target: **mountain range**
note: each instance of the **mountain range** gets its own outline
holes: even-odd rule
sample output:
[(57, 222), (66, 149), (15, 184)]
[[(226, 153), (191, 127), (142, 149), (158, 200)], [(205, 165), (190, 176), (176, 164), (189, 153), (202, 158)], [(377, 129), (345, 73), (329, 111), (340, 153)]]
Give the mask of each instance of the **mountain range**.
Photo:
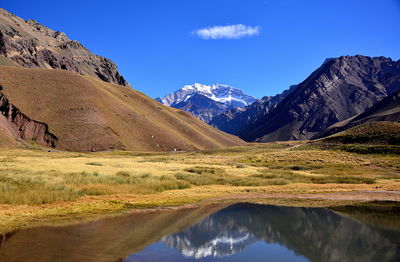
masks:
[(187, 85), (176, 91), (161, 98), (160, 97), (156, 98), (157, 101), (165, 105), (180, 109), (188, 112), (206, 122), (210, 122), (214, 117), (228, 110), (235, 108), (242, 108), (248, 106), (257, 100), (253, 97), (246, 94), (241, 90), (227, 85), (218, 84), (214, 84), (210, 86), (197, 83), (191, 85)]
[(235, 108), (222, 113), (213, 118), (209, 123), (211, 125), (225, 132), (230, 133), (236, 135), (240, 134), (242, 130), (249, 126), (251, 126), (264, 117), (271, 111), (288, 95), (298, 86), (294, 85), (289, 88), (290, 89), (284, 91), (280, 94), (273, 96), (265, 96), (261, 99), (257, 100), (250, 105), (244, 108)]
[[(215, 257), (222, 257), (237, 254), (257, 242), (262, 242), (268, 245), (279, 245), (291, 250), (296, 254), (305, 257), (311, 261), (372, 261), (377, 253), (389, 261), (397, 258), (399, 254), (396, 250), (395, 238), (381, 229), (361, 223), (350, 218), (344, 217), (326, 209), (271, 206), (267, 206), (245, 203), (238, 203), (230, 206), (204, 219), (198, 223), (180, 232), (166, 236), (161, 239), (164, 244), (177, 250), (187, 257), (206, 260)], [(239, 261), (234, 257), (230, 257), (232, 261)]]
[(302, 140), (316, 137), (331, 125), (363, 113), (369, 108), (400, 89), (400, 62), (384, 57), (371, 57), (356, 55), (328, 59), (304, 81), (279, 95), (274, 97), (261, 100), (241, 110), (229, 111), (214, 118), (210, 124), (224, 131), (237, 135), (247, 141), (253, 141), (264, 142), (280, 140)]
[(130, 87), (111, 60), (94, 54), (77, 41), (69, 39), (64, 33), (50, 29), (33, 20), (24, 20), (0, 8), (0, 146), (13, 147), (28, 143), (74, 151), (91, 151), (121, 149), (140, 151), (194, 150), (244, 145), (248, 142), (265, 142), (281, 140), (302, 140), (319, 138), (336, 133), (357, 125), (377, 121), (399, 121), (400, 62), (385, 57), (349, 56), (328, 59), (304, 81), (274, 96), (266, 96), (258, 100), (237, 88), (221, 84), (206, 85), (200, 84), (187, 85), (175, 92), (154, 100)]

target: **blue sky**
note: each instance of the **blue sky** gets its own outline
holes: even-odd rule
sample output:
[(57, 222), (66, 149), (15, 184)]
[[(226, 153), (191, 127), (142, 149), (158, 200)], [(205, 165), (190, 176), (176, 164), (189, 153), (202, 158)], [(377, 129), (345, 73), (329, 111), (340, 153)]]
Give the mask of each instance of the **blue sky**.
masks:
[[(33, 19), (53, 29), (65, 32), (72, 39), (78, 40), (94, 53), (107, 57), (116, 62), (120, 70), (133, 87), (153, 97), (160, 96), (178, 89), (184, 85), (197, 82), (205, 84), (219, 83), (228, 84), (239, 88), (257, 97), (279, 93), (291, 85), (302, 81), (323, 62), (325, 58), (359, 54), (371, 56), (386, 56), (400, 60), (400, 0), (394, 0), (173, 0), (91, 1), (44, 1), (0, 0), (1, 7), (25, 19)], [(226, 28), (231, 25), (244, 25), (237, 35), (237, 27)], [(225, 36), (236, 36), (236, 39), (211, 39)], [(198, 29), (208, 29), (202, 34), (195, 34)], [(223, 26), (220, 28), (210, 28), (214, 26)]]

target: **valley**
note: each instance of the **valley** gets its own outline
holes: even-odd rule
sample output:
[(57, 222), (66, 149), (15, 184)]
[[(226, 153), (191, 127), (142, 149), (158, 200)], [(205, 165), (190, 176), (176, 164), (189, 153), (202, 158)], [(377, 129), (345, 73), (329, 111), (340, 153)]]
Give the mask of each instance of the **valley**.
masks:
[(185, 153), (146, 153), (123, 151), (84, 153), (19, 149), (1, 150), (0, 167), (0, 231), (6, 232), (12, 229), (74, 218), (95, 219), (105, 214), (133, 210), (145, 210), (149, 208), (192, 205), (204, 202), (220, 202), (224, 200), (257, 199), (266, 203), (307, 206), (338, 206), (354, 203), (377, 200), (400, 201), (400, 195), (396, 194), (400, 189), (400, 163), (398, 155), (378, 154), (358, 154), (337, 150), (320, 149), (303, 142), (280, 142)]
[[(172, 28), (166, 27), (150, 42), (159, 26), (130, 22), (140, 16), (139, 12), (112, 19), (99, 15), (82, 23), (68, 28), (68, 34), (48, 28), (35, 20), (21, 18), (0, 7), (0, 260), (18, 261), (126, 261), (166, 261), (159, 255), (167, 252), (172, 261), (192, 261), (206, 257), (213, 261), (239, 261), (246, 252), (260, 259), (277, 248), (298, 261), (355, 261), (363, 251), (367, 261), (400, 257), (398, 240), (400, 191), (400, 61), (394, 56), (367, 56), (377, 51), (351, 55), (347, 49), (311, 56), (319, 50), (298, 51), (299, 59), (285, 49), (276, 52), (243, 38), (262, 37), (261, 27), (241, 24), (188, 29), (190, 19), (205, 21), (204, 17), (195, 19), (197, 12), (188, 12), (191, 18), (180, 23), (188, 26), (174, 41), (168, 43)], [(62, 28), (53, 15), (44, 12), (44, 22)], [(90, 51), (86, 45), (96, 52), (108, 54), (122, 66), (122, 72), (113, 61)], [(144, 12), (145, 18), (157, 21), (161, 16)], [(292, 35), (283, 42), (294, 48)], [(364, 245), (356, 253), (346, 247)], [(143, 39), (134, 32), (146, 28)], [(133, 78), (129, 84), (123, 74)], [(275, 60), (263, 55), (268, 51)], [(71, 39), (82, 36), (82, 42)], [(158, 23), (168, 24), (170, 18)], [(304, 241), (313, 245), (305, 247)]]

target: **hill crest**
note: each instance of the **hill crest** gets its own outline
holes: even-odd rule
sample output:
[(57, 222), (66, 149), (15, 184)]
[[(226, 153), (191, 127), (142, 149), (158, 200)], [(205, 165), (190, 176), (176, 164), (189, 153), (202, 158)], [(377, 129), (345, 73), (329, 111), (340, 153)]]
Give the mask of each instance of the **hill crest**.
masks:
[(119, 72), (115, 63), (108, 59), (94, 54), (87, 49), (78, 41), (69, 39), (64, 33), (50, 29), (33, 20), (25, 20), (5, 10), (0, 8), (0, 54), (6, 57), (22, 67), (33, 68), (62, 69), (82, 74), (86, 74), (104, 81), (118, 84), (124, 86), (130, 86)]
[(48, 125), (49, 132), (57, 137), (56, 149), (75, 151), (97, 151), (121, 149), (135, 151), (186, 151), (219, 148), (244, 145), (244, 141), (215, 129), (185, 112), (161, 105), (152, 99), (141, 93), (130, 88), (104, 82), (89, 76), (82, 76), (65, 70), (43, 69), (31, 69), (0, 66), (0, 84), (3, 88), (2, 92), (14, 106), (31, 119)]

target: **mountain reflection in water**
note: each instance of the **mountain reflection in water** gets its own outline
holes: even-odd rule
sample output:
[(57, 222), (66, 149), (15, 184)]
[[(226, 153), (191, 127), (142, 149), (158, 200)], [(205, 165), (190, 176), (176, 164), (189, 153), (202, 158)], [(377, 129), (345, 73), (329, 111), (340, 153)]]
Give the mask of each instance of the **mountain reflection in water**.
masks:
[(387, 230), (363, 224), (337, 214), (326, 209), (270, 206), (242, 203), (230, 206), (204, 219), (200, 222), (180, 232), (168, 235), (161, 238), (160, 242), (149, 246), (141, 251), (128, 257), (125, 261), (193, 261), (197, 260), (206, 261), (263, 261), (267, 259), (274, 261), (400, 261), (400, 232), (395, 230)]
[(32, 227), (0, 235), (0, 262), (69, 262), (73, 261), (98, 262), (137, 262), (153, 262), (224, 261), (235, 262), (244, 261), (248, 262), (267, 261), (281, 262), (286, 261), (352, 261), (400, 261), (400, 231), (393, 229), (386, 229), (378, 225), (397, 225), (396, 220), (397, 216), (384, 216), (386, 219), (378, 219), (368, 213), (362, 213), (362, 220), (379, 226), (371, 226), (337, 214), (326, 209), (270, 206), (244, 203), (231, 205), (224, 203), (214, 203), (195, 208), (158, 210), (153, 212), (140, 212), (101, 219), (90, 222)]

